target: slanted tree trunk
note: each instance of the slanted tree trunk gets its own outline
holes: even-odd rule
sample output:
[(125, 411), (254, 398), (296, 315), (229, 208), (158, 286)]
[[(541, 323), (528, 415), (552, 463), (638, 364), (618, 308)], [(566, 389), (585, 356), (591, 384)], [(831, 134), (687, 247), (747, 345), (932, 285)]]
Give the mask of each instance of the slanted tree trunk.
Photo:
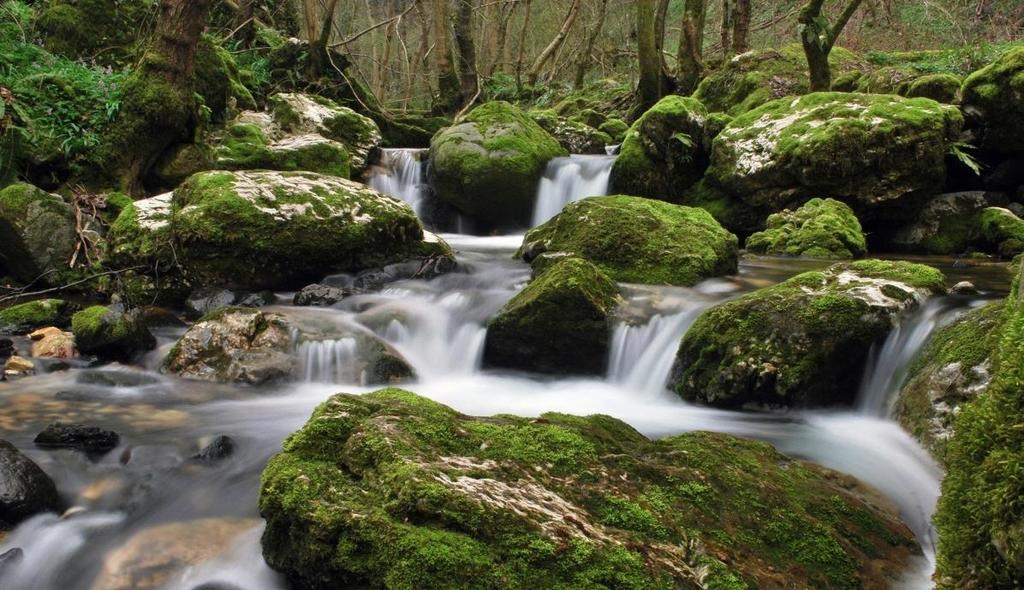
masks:
[(453, 63), (450, 27), (449, 0), (433, 0), (433, 24), (435, 45), (434, 49), (436, 74), (438, 83), (438, 92), (434, 107), (435, 111), (447, 113), (456, 111), (461, 101), (461, 84)]
[(580, 7), (580, 0), (572, 0), (568, 13), (557, 35), (541, 53), (534, 62), (528, 74), (528, 82), (530, 86), (536, 85), (537, 81), (544, 66), (561, 47), (575, 23)]
[(474, 99), (478, 88), (478, 79), (475, 42), (473, 34), (472, 19), (474, 8), (474, 0), (457, 0), (458, 4), (455, 23), (454, 35), (459, 61), (459, 74), (461, 94), (460, 107), (465, 107)]
[(744, 53), (749, 50), (749, 45), (748, 40), (750, 28), (751, 12), (751, 0), (734, 0), (732, 19), (733, 30), (732, 39), (732, 53), (737, 55)]
[(138, 67), (124, 83), (120, 114), (108, 131), (103, 149), (97, 156), (106, 175), (115, 179), (120, 189), (138, 196), (144, 192), (143, 180), (157, 160), (169, 146), (191, 139), (196, 127), (198, 106), (195, 98), (193, 75), (198, 42), (207, 22), (211, 0), (161, 0), (155, 34)]
[(606, 17), (608, 0), (599, 0), (598, 9), (595, 22), (591, 25), (590, 32), (586, 40), (583, 51), (578, 57), (577, 66), (574, 79), (574, 88), (578, 89), (582, 87), (587, 72), (594, 61), (594, 51), (597, 41), (600, 36)]
[(655, 104), (664, 94), (663, 79), (662, 58), (658, 51), (657, 30), (657, 22), (658, 0), (636, 0), (636, 14), (639, 72), (638, 96), (641, 110), (646, 110)]
[(831, 27), (821, 12), (825, 0), (807, 0), (800, 13), (798, 19), (801, 41), (809, 67), (811, 91), (828, 91), (831, 87), (831, 75), (828, 57), (835, 43), (852, 16), (861, 4), (863, 0), (848, 0), (848, 5)]
[(677, 91), (688, 94), (693, 92), (701, 79), (703, 68), (703, 42), (706, 13), (705, 0), (685, 0), (681, 25), (681, 32), (677, 58), (678, 65), (677, 76)]
[(335, 11), (337, 4), (337, 0), (327, 0), (319, 29), (314, 28), (316, 34), (309, 39), (310, 47), (310, 60), (311, 78), (315, 79), (324, 73), (329, 64), (328, 45), (333, 29)]

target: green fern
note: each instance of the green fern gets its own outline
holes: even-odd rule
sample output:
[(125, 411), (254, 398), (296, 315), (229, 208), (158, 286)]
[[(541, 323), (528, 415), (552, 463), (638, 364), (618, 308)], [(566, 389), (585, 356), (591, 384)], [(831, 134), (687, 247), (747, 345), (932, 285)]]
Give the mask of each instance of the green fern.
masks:
[(950, 145), (949, 153), (968, 168), (976, 175), (980, 176), (982, 171), (983, 166), (981, 162), (971, 154), (969, 150), (975, 149), (974, 146), (964, 142), (956, 142)]

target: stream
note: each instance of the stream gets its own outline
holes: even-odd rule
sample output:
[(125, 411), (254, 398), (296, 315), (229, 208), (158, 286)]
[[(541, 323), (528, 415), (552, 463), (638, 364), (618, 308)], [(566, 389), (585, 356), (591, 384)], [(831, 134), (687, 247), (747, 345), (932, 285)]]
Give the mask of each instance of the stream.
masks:
[[(983, 291), (981, 297), (938, 297), (907, 317), (877, 349), (864, 375), (857, 406), (848, 409), (754, 413), (711, 409), (688, 404), (664, 388), (680, 338), (704, 309), (733, 297), (777, 283), (802, 271), (827, 266), (826, 262), (744, 256), (737, 276), (708, 280), (692, 288), (623, 286), (627, 301), (613, 333), (608, 376), (588, 379), (543, 378), (536, 375), (482, 370), (481, 361), (487, 321), (529, 280), (530, 267), (512, 257), (523, 235), (484, 237), (452, 233), (441, 235), (452, 245), (465, 272), (390, 284), (380, 292), (349, 297), (331, 308), (292, 308), (290, 293), (282, 293), (273, 309), (299, 321), (354, 326), (374, 332), (401, 352), (416, 369), (418, 380), (404, 387), (471, 415), (505, 413), (532, 416), (551, 411), (617, 416), (652, 438), (696, 430), (718, 431), (765, 440), (787, 453), (855, 476), (877, 488), (895, 504), (927, 553), (899, 585), (908, 588), (930, 588), (935, 536), (930, 521), (939, 493), (941, 470), (909, 435), (888, 418), (888, 407), (911, 361), (933, 331), (967, 309), (1002, 294), (1007, 287), (1003, 268), (954, 266), (952, 259), (927, 260), (947, 273), (948, 284), (970, 279)], [(182, 568), (167, 588), (188, 590), (217, 581), (245, 590), (285, 590), (285, 583), (263, 563), (259, 547), (260, 523), (256, 509), (260, 472), (285, 438), (305, 422), (316, 405), (335, 392), (370, 392), (352, 368), (353, 345), (343, 339), (297, 345), (295, 353), (301, 360), (303, 381), (261, 389), (180, 380), (157, 372), (161, 357), (185, 329), (168, 329), (157, 333), (161, 347), (145, 359), (145, 367), (74, 368), (0, 384), (0, 434), (40, 464), (74, 508), (62, 517), (50, 514), (32, 517), (0, 541), (0, 554), (18, 546), (25, 554), (20, 562), (0, 566), (0, 587), (4, 590), (88, 590), (102, 570), (105, 556), (136, 533), (155, 525), (204, 518), (243, 518), (248, 531), (212, 560), (196, 568)], [(596, 156), (553, 162), (539, 191), (535, 221), (545, 221), (569, 201), (606, 191), (611, 158)], [(121, 434), (121, 446), (96, 460), (71, 450), (44, 451), (31, 442), (43, 427), (57, 419), (104, 426)], [(373, 177), (371, 184), (409, 202), (419, 212), (430, 197), (420, 157), (388, 149), (389, 178)], [(237, 443), (233, 456), (213, 465), (199, 464), (189, 458), (217, 435), (229, 435)], [(337, 274), (325, 282), (343, 284), (347, 277)]]

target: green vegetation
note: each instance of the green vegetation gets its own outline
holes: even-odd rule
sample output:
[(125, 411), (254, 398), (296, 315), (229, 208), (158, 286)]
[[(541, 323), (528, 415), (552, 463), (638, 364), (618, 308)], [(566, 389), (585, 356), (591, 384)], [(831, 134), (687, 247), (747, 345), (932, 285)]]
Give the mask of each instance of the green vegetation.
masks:
[(752, 235), (747, 239), (746, 247), (749, 251), (757, 253), (820, 258), (849, 259), (863, 256), (867, 251), (866, 241), (858, 219), (847, 205), (832, 199), (812, 199), (795, 211), (787, 210), (769, 216), (766, 230)]
[(26, 333), (39, 328), (52, 326), (64, 328), (69, 325), (72, 314), (77, 307), (72, 304), (60, 299), (41, 299), (11, 306), (0, 310), (0, 333)]
[(121, 307), (96, 305), (87, 308), (74, 314), (71, 320), (71, 327), (78, 350), (86, 354), (97, 354), (109, 359), (129, 360), (137, 353), (155, 348), (156, 340), (136, 314), (125, 312)]

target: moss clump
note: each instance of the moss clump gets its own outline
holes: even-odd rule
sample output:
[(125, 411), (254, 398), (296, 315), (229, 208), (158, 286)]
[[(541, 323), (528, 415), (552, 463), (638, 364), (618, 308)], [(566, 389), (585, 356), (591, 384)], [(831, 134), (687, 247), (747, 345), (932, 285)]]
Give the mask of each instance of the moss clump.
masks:
[(908, 371), (907, 380), (895, 402), (893, 413), (898, 422), (941, 462), (945, 463), (947, 439), (953, 434), (953, 421), (960, 407), (983, 393), (991, 378), (991, 357), (998, 341), (1004, 306), (1000, 301), (966, 313), (952, 324), (943, 327), (936, 332)]
[(887, 66), (863, 73), (857, 80), (855, 87), (855, 92), (870, 94), (892, 94), (905, 95), (911, 83), (918, 77), (918, 73), (912, 68), (899, 66)]
[[(909, 531), (891, 515), (859, 499), (838, 475), (785, 457), (767, 445), (718, 434), (694, 433), (651, 442), (620, 421), (604, 416), (578, 417), (548, 413), (535, 420), (514, 417), (472, 418), (406, 391), (387, 389), (360, 396), (337, 395), (322, 403), (305, 426), (285, 440), (283, 452), (272, 459), (263, 473), (259, 505), (267, 524), (262, 543), (265, 560), (298, 587), (485, 588), (614, 588), (638, 590), (690, 587), (729, 588), (767, 587), (781, 579), (796, 587), (855, 588), (881, 586), (909, 554), (918, 551)], [(700, 504), (693, 502), (695, 485), (704, 490)]]
[(616, 118), (611, 118), (602, 123), (598, 128), (598, 130), (605, 133), (611, 137), (613, 143), (621, 143), (625, 138), (626, 134), (629, 129), (629, 125), (620, 119)]
[(577, 154), (606, 154), (606, 146), (612, 143), (611, 136), (581, 121), (561, 117), (549, 110), (534, 110), (529, 113), (530, 117), (555, 138), (564, 149), (570, 153)]
[(241, 81), (239, 69), (231, 53), (217, 44), (208, 36), (203, 36), (200, 40), (195, 56), (194, 73), (195, 90), (202, 98), (205, 106), (210, 109), (212, 120), (216, 122), (224, 121), (230, 109), (253, 109), (257, 106), (254, 97)]
[(927, 99), (906, 99), (894, 96), (841, 93), (814, 93), (795, 99), (776, 100), (736, 118), (715, 138), (706, 183), (765, 215), (816, 197), (831, 197), (851, 205), (863, 220), (878, 217), (890, 220), (899, 207), (907, 207), (906, 200), (941, 191), (946, 175), (946, 157), (964, 122), (958, 110)]
[(848, 205), (832, 199), (813, 199), (795, 211), (787, 210), (772, 215), (768, 218), (766, 230), (752, 235), (747, 239), (746, 248), (755, 253), (837, 259), (850, 259), (862, 256), (867, 252), (866, 241), (858, 219)]
[(218, 168), (233, 170), (249, 170), (262, 169), (286, 171), (306, 171), (348, 178), (351, 172), (349, 155), (344, 145), (316, 134), (286, 137), (278, 141), (270, 141), (259, 126), (251, 123), (235, 123), (228, 126), (215, 147), (214, 152)]
[(670, 387), (686, 399), (724, 407), (735, 407), (750, 404), (773, 406), (824, 406), (852, 403), (871, 347), (889, 333), (896, 315), (917, 305), (929, 295), (944, 293), (943, 274), (932, 268), (912, 263), (868, 260), (832, 266), (825, 271), (804, 273), (775, 286), (735, 299), (705, 312), (684, 335), (672, 373)]
[(71, 207), (60, 197), (24, 183), (9, 185), (0, 192), (0, 265), (15, 278), (25, 283), (38, 282), (45, 285), (60, 285), (70, 274), (69, 265), (77, 238), (74, 214)]
[(992, 64), (968, 76), (961, 89), (962, 107), (972, 122), (981, 129), (981, 147), (996, 152), (1015, 152), (1024, 151), (1024, 103), (1021, 99), (1024, 94), (1024, 46), (1006, 53)]
[(140, 352), (155, 349), (156, 341), (137, 314), (127, 312), (118, 306), (92, 306), (74, 314), (71, 323), (72, 331), (75, 337), (76, 347), (82, 352), (116, 360), (129, 360)]
[(117, 65), (131, 58), (138, 41), (145, 38), (155, 21), (152, 3), (146, 0), (124, 0), (112, 3), (108, 0), (57, 0), (46, 3), (39, 11), (36, 26), (44, 46), (48, 51), (76, 59), (96, 60), (105, 65)]
[(978, 234), (977, 243), (985, 252), (992, 252), (1006, 258), (1012, 258), (1024, 251), (1024, 221), (1007, 209), (995, 207), (990, 207), (981, 211), (977, 219)]
[(195, 175), (174, 192), (170, 228), (177, 251), (177, 258), (197, 283), (251, 289), (275, 288), (305, 284), (332, 271), (357, 270), (379, 266), (415, 255), (423, 239), (422, 225), (409, 207), (362, 185), (344, 179), (305, 172), (209, 172)]
[(579, 258), (560, 258), (546, 267), (489, 322), (483, 360), (490, 366), (559, 374), (604, 374), (608, 357), (612, 315), (619, 302), (618, 286), (592, 264)]
[[(719, 69), (710, 73), (700, 84), (693, 96), (713, 112), (724, 112), (736, 116), (776, 99), (810, 92), (806, 58), (800, 45), (791, 43), (777, 50), (771, 49), (751, 51), (730, 59)], [(845, 72), (859, 67), (862, 63), (854, 54), (842, 48), (836, 48), (830, 53), (829, 61), (834, 76), (838, 77)]]
[(39, 328), (53, 326), (65, 329), (69, 324), (71, 316), (75, 309), (75, 305), (60, 299), (43, 299), (11, 306), (0, 310), (0, 333), (11, 333), (18, 334), (27, 333)]
[(1024, 309), (1022, 305), (1021, 278), (1018, 274), (1000, 319), (1001, 327), (991, 341), (996, 345), (991, 352), (992, 380), (984, 393), (962, 406), (953, 423), (954, 434), (946, 446), (944, 457), (947, 469), (935, 521), (939, 531), (939, 546), (936, 575), (939, 588), (1015, 588), (1024, 576), (1024, 508), (1020, 500), (1024, 495), (1024, 438), (1021, 434), (1021, 417), (1024, 413)]
[(517, 255), (531, 263), (544, 254), (571, 254), (588, 260), (614, 280), (622, 282), (650, 284), (693, 285), (706, 278), (733, 273), (737, 270), (738, 239), (724, 229), (704, 210), (636, 197), (618, 195), (587, 198), (570, 204), (557, 216), (526, 234), (524, 242)]
[(615, 191), (624, 194), (660, 199), (677, 203), (680, 195), (700, 179), (708, 165), (710, 141), (706, 137), (705, 128), (708, 118), (708, 111), (700, 102), (692, 98), (672, 95), (662, 99), (640, 117), (627, 132), (612, 170), (611, 183)]
[(952, 74), (929, 74), (918, 78), (912, 81), (902, 94), (911, 98), (928, 98), (944, 104), (955, 104), (963, 81), (960, 77)]
[(533, 210), (537, 184), (549, 160), (568, 154), (557, 141), (525, 113), (507, 102), (490, 102), (473, 109), (461, 122), (438, 133), (431, 142), (431, 174), (438, 197), (464, 213), (488, 225), (501, 227), (527, 225)]

